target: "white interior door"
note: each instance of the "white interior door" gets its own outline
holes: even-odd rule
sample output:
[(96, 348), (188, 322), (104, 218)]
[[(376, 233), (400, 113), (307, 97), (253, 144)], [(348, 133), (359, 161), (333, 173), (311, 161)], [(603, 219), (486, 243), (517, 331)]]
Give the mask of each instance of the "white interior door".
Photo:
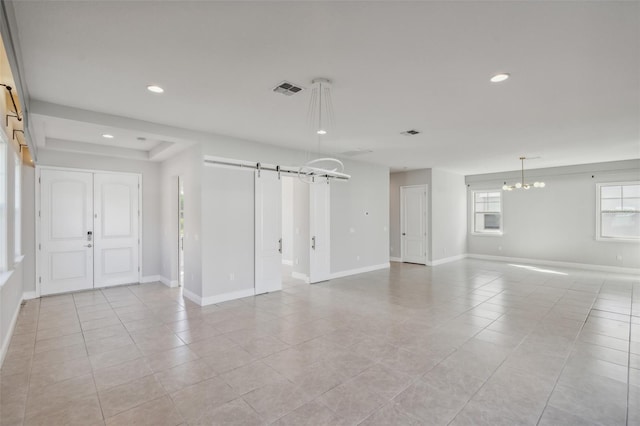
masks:
[(401, 187), (401, 235), (402, 261), (411, 263), (426, 264), (427, 259), (426, 240), (426, 186), (411, 186)]
[(94, 204), (95, 238), (94, 248), (95, 258), (95, 276), (94, 287), (102, 287), (139, 282), (139, 175), (130, 174), (94, 173)]
[(39, 266), (40, 294), (45, 295), (93, 288), (93, 251), (91, 237), (93, 230), (93, 173), (86, 172), (51, 170), (42, 170), (40, 176), (41, 199), (40, 204), (40, 235)]
[(255, 295), (282, 289), (282, 185), (277, 172), (267, 171), (255, 171)]
[(330, 186), (326, 180), (322, 179), (320, 182), (310, 184), (310, 235), (311, 241), (309, 271), (309, 282), (314, 283), (325, 281), (330, 279)]

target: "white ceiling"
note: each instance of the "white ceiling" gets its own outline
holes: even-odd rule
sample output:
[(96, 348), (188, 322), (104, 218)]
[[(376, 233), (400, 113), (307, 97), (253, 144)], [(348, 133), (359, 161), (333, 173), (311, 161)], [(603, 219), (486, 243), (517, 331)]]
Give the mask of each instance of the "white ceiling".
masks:
[[(24, 1), (15, 4), (26, 81), (32, 99), (183, 128), (227, 135), (300, 149), (317, 146), (306, 123), (309, 91), (287, 98), (270, 90), (283, 79), (308, 87), (314, 76), (332, 78), (336, 127), (321, 149), (337, 153), (361, 149), (374, 151), (354, 158), (390, 166), (394, 169), (436, 167), (469, 174), (518, 169), (520, 155), (540, 156), (534, 167), (541, 167), (640, 158), (640, 2), (122, 2), (102, 1), (72, 2)], [(49, 138), (102, 143), (100, 125), (69, 122), (38, 130)], [(498, 72), (511, 72), (512, 78), (501, 84), (490, 84), (489, 77)], [(159, 84), (167, 90), (162, 96), (146, 92), (147, 84)], [(423, 131), (419, 136), (405, 137), (399, 132), (413, 128)]]

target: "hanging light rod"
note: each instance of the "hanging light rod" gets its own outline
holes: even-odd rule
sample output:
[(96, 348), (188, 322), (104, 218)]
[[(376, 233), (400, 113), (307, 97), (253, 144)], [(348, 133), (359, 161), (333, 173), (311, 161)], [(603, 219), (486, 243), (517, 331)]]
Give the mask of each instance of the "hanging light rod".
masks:
[(511, 191), (515, 189), (530, 189), (531, 187), (538, 188), (544, 188), (546, 183), (537, 181), (532, 184), (528, 183), (525, 183), (524, 172), (524, 161), (528, 157), (521, 156), (519, 158), (521, 162), (521, 181), (516, 183), (515, 185), (507, 185), (505, 181), (503, 188), (504, 191)]
[(347, 174), (339, 172), (335, 170), (330, 170), (308, 166), (302, 170), (298, 167), (282, 166), (237, 160), (210, 157), (204, 159), (204, 163), (211, 166), (232, 167), (237, 167), (245, 169), (273, 171), (284, 174), (300, 176), (302, 175), (311, 180), (317, 178), (321, 178), (343, 180), (349, 180), (351, 176)]
[[(11, 86), (4, 84), (0, 83), (0, 86), (2, 86), (6, 88), (6, 89), (9, 93), (14, 109), (15, 116), (12, 115), (11, 117), (15, 118), (19, 121), (22, 121), (22, 117), (20, 117), (20, 115), (18, 111), (18, 108), (15, 101), (12, 90), (13, 90)], [(7, 116), (7, 120), (8, 122), (8, 118)]]

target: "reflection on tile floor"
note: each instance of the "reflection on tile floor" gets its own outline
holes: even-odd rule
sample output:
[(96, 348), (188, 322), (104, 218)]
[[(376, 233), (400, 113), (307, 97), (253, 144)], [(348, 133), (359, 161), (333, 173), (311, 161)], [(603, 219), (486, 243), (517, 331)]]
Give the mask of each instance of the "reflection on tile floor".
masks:
[(544, 267), (536, 268), (471, 259), (433, 267), (392, 263), (392, 268), (310, 286), (287, 278), (283, 291), (200, 308), (182, 297), (179, 289), (170, 289), (158, 283), (120, 287), (30, 300), (22, 309), (1, 374), (0, 425), (94, 425), (265, 424), (292, 425), (355, 424), (372, 425), (622, 425), (640, 424), (640, 278), (616, 274)]

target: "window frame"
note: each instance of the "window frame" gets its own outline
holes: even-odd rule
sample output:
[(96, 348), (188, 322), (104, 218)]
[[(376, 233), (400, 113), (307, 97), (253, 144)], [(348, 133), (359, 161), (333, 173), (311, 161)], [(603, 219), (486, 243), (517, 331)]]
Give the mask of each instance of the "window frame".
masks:
[[(471, 190), (471, 234), (475, 236), (502, 236), (504, 232), (504, 228), (503, 217), (504, 213), (503, 208), (503, 194), (501, 189), (478, 189), (474, 190)], [(476, 193), (498, 193), (500, 198), (500, 211), (498, 212), (500, 217), (499, 224), (499, 229), (494, 231), (492, 230), (476, 231), (476, 217), (477, 213), (497, 213), (495, 212), (476, 212)]]
[(19, 150), (14, 153), (14, 195), (13, 199), (14, 203), (14, 221), (13, 225), (14, 229), (14, 255), (16, 263), (23, 255), (22, 238), (22, 170), (23, 164), (21, 155)]
[[(640, 181), (636, 180), (636, 181), (605, 182), (600, 182), (596, 183), (595, 206), (595, 241), (612, 242), (633, 242), (637, 243), (640, 242), (640, 237), (610, 237), (602, 235), (602, 213), (601, 204), (602, 206), (601, 188), (608, 186), (619, 186), (640, 185)], [(639, 215), (640, 211), (638, 211)]]

